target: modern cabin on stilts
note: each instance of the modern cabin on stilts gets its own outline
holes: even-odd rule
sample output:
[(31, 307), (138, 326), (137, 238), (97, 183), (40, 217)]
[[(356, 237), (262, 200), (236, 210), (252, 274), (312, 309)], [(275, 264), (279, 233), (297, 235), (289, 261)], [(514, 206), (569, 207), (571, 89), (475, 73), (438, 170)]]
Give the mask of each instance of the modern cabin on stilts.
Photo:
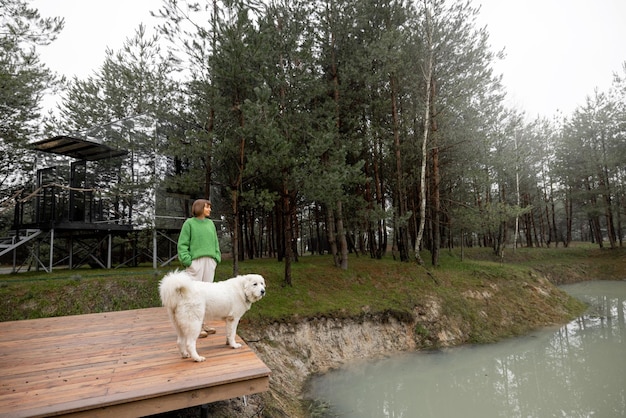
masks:
[[(158, 217), (156, 195), (151, 203), (137, 202), (137, 196), (133, 196), (133, 186), (120, 187), (123, 181), (120, 172), (123, 159), (128, 156), (129, 151), (117, 149), (96, 141), (62, 135), (29, 144), (34, 151), (73, 159), (70, 164), (57, 164), (37, 170), (34, 179), (16, 196), (13, 225), (6, 237), (0, 237), (0, 256), (5, 263), (12, 263), (12, 272), (33, 268), (49, 271), (58, 266), (74, 269), (88, 265), (94, 268), (115, 268), (134, 265), (151, 260), (154, 268), (166, 266), (176, 259), (176, 240), (182, 224), (189, 214), (192, 197), (181, 193), (167, 193), (158, 197), (159, 203), (168, 205), (165, 213)], [(153, 224), (137, 225), (139, 207), (152, 211)]]

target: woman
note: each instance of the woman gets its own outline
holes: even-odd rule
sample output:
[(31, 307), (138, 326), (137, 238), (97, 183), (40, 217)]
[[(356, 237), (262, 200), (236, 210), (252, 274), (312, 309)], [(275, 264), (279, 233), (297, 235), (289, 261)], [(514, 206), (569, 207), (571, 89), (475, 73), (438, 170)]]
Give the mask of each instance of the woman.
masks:
[[(216, 229), (213, 221), (209, 218), (211, 211), (211, 201), (204, 199), (197, 199), (192, 206), (192, 217), (185, 220), (181, 229), (177, 245), (179, 262), (186, 268), (186, 272), (191, 275), (194, 280), (209, 282), (213, 282), (216, 268), (218, 263), (221, 262), (221, 254)], [(215, 333), (215, 328), (208, 328), (204, 327), (200, 334), (200, 338), (204, 338), (210, 333)]]

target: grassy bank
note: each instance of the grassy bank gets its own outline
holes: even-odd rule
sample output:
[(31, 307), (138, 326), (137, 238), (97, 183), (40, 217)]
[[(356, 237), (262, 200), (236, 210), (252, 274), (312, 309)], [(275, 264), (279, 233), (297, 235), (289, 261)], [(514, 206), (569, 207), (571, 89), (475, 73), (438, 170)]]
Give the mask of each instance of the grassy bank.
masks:
[[(557, 283), (594, 279), (626, 279), (626, 250), (599, 250), (586, 244), (567, 248), (506, 250), (503, 264), (486, 248), (465, 249), (462, 260), (460, 250), (442, 252), (441, 267), (424, 269), (412, 263), (401, 263), (389, 258), (381, 260), (351, 256), (349, 269), (345, 271), (334, 268), (330, 256), (308, 256), (293, 264), (293, 286), (282, 286), (283, 265), (274, 260), (253, 260), (240, 263), (240, 273), (257, 272), (267, 277), (269, 297), (258, 303), (244, 318), (244, 323), (284, 321), (300, 318), (325, 316), (352, 317), (379, 312), (390, 313), (401, 318), (423, 303), (425, 296), (430, 295), (443, 299), (447, 314), (469, 318), (476, 314), (469, 299), (459, 295), (485, 291), (495, 284), (500, 284), (501, 303), (521, 307), (529, 302), (520, 299), (514, 283), (537, 281), (539, 272)], [(160, 279), (169, 269), (154, 270), (149, 267), (109, 270), (56, 270), (52, 273), (30, 272), (0, 276), (0, 320), (3, 321), (159, 306), (157, 287)], [(564, 320), (560, 312), (533, 312), (531, 307), (519, 310), (528, 316), (528, 327)], [(475, 341), (490, 341), (504, 333), (502, 329), (486, 330), (484, 334), (475, 336)], [(228, 261), (218, 267), (217, 281), (229, 277), (231, 267)], [(564, 305), (570, 314), (576, 314), (581, 308), (574, 302), (565, 299), (554, 303)], [(492, 325), (498, 329), (498, 309), (490, 313)], [(515, 329), (511, 333), (523, 332)]]
[[(588, 280), (626, 280), (626, 248), (608, 249), (599, 249), (596, 244), (584, 243), (574, 243), (568, 248), (561, 247), (555, 248), (532, 248), (506, 249), (504, 255), (504, 264), (521, 266), (530, 268), (543, 274), (556, 284), (562, 284)], [(487, 260), (495, 262), (501, 261), (492, 252), (481, 249), (471, 249), (466, 253), (469, 260)]]
[[(411, 327), (421, 349), (437, 346), (441, 331), (450, 331), (457, 336), (453, 344), (491, 342), (510, 336), (519, 335), (541, 326), (563, 323), (582, 312), (586, 306), (552, 286), (546, 279), (554, 283), (562, 283), (596, 279), (626, 280), (626, 249), (604, 250), (582, 244), (567, 248), (506, 250), (503, 261), (494, 256), (490, 249), (478, 248), (442, 252), (440, 268), (422, 268), (413, 263), (400, 263), (389, 257), (381, 260), (351, 255), (347, 272), (334, 268), (330, 256), (308, 256), (293, 264), (293, 286), (282, 286), (283, 265), (274, 260), (256, 260), (240, 263), (240, 273), (260, 273), (266, 277), (268, 296), (255, 304), (244, 317), (238, 331), (246, 340), (248, 332), (258, 335), (260, 329), (269, 330), (280, 322), (298, 323), (313, 318), (350, 318), (344, 322), (363, 324), (395, 318)], [(0, 321), (78, 314), (159, 306), (158, 285), (160, 279), (169, 269), (154, 270), (150, 267), (111, 270), (57, 270), (51, 273), (31, 272), (0, 276)], [(293, 373), (279, 362), (275, 369), (271, 393), (261, 395), (265, 416), (305, 416), (297, 396), (289, 393), (281, 382), (293, 388)], [(225, 261), (217, 270), (217, 281), (230, 277), (231, 265)], [(171, 413), (172, 417), (198, 416), (194, 408)], [(227, 402), (214, 407), (224, 409), (224, 416), (233, 416), (233, 407)], [(274, 352), (267, 360), (276, 361), (278, 356)], [(434, 305), (440, 309), (435, 315), (431, 309)], [(415, 321), (416, 317), (437, 319)], [(298, 353), (288, 352), (289, 359)]]

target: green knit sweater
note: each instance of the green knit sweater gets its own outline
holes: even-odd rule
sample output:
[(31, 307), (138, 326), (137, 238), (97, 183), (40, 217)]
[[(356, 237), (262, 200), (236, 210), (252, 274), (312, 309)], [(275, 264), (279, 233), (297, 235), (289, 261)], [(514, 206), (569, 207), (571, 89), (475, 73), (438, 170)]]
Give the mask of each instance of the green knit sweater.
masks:
[(194, 217), (186, 220), (181, 229), (177, 245), (179, 260), (184, 267), (190, 266), (193, 260), (202, 257), (207, 256), (215, 259), (217, 263), (221, 262), (221, 254), (216, 229), (212, 220), (207, 218), (201, 219)]

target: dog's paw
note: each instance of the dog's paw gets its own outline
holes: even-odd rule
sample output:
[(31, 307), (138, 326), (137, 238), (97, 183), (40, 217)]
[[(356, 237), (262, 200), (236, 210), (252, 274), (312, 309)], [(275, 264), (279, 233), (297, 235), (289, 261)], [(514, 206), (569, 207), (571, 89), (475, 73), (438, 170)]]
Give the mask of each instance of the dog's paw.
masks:
[(187, 353), (181, 353), (181, 357), (184, 359), (188, 358), (191, 356)]
[(228, 344), (234, 349), (236, 349), (242, 347), (242, 344), (238, 343), (234, 343), (232, 344)]
[(201, 356), (196, 356), (198, 357), (194, 357), (194, 361), (197, 362), (203, 362), (207, 359), (205, 357)]

